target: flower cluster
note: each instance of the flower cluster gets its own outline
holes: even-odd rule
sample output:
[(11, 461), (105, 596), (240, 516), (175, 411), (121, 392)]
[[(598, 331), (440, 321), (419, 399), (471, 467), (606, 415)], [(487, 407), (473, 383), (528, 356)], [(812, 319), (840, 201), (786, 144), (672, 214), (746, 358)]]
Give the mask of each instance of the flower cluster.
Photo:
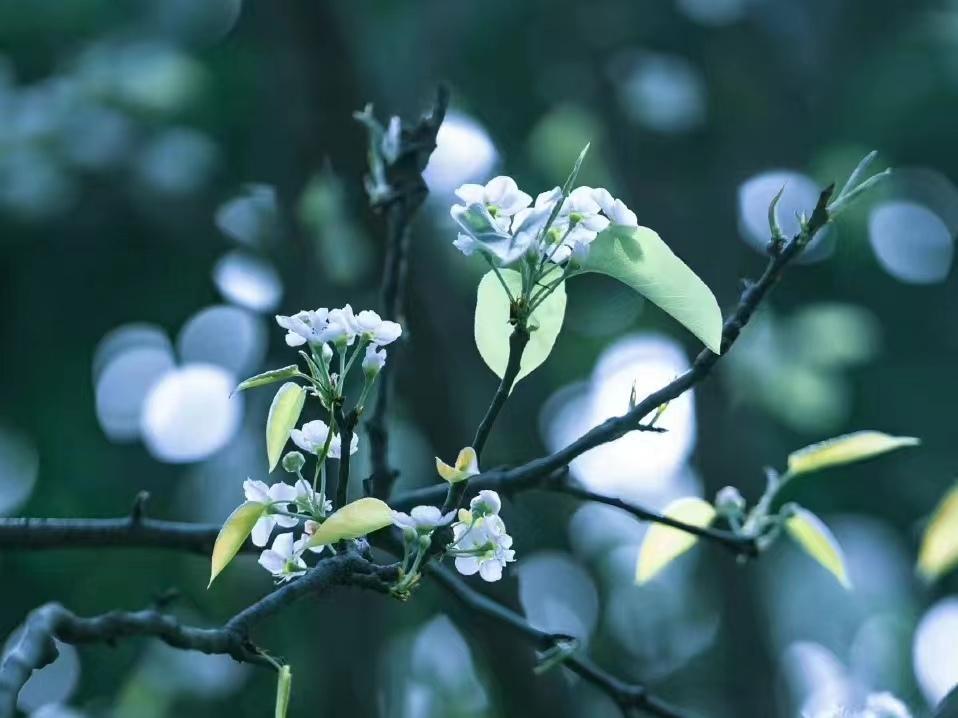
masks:
[(533, 203), (531, 196), (520, 190), (512, 178), (501, 176), (492, 179), (486, 185), (468, 184), (461, 186), (455, 193), (464, 203), (454, 205), (449, 212), (461, 230), (454, 245), (467, 256), (479, 251), (503, 265), (509, 265), (524, 257), (563, 265), (571, 259), (582, 260), (588, 252), (589, 246), (599, 233), (611, 225), (638, 227), (636, 215), (620, 200), (616, 199), (604, 188), (578, 187), (565, 196), (559, 186), (538, 195)]
[[(268, 486), (264, 482), (247, 479), (244, 483), (244, 492), (247, 500), (263, 504), (267, 507), (252, 529), (251, 540), (255, 546), (266, 547), (274, 528), (294, 528), (308, 515), (324, 515), (332, 509), (332, 503), (302, 479), (291, 485), (281, 482)], [(272, 547), (263, 551), (258, 562), (279, 581), (286, 581), (303, 574), (307, 568), (302, 556), (307, 549), (306, 545), (319, 523), (307, 518), (300, 538), (296, 540), (292, 532), (279, 533), (273, 540)], [(310, 552), (321, 553), (325, 546), (308, 547)]]
[(813, 718), (911, 718), (911, 713), (905, 704), (889, 692), (869, 693), (861, 710), (852, 710), (840, 707), (827, 709), (816, 714)]
[(382, 319), (374, 310), (364, 310), (355, 315), (349, 303), (342, 308), (330, 309), (303, 310), (291, 316), (276, 315), (278, 325), (287, 330), (286, 341), (289, 346), (318, 345), (329, 343), (339, 346), (349, 346), (360, 336), (373, 344), (381, 347), (390, 344), (401, 336), (401, 326), (394, 322)]
[(459, 520), (452, 526), (454, 539), (449, 552), (455, 556), (455, 568), (463, 575), (473, 575), (478, 572), (483, 580), (490, 582), (499, 580), (506, 565), (515, 560), (515, 551), (511, 549), (513, 541), (506, 531), (505, 525), (499, 514), (501, 507), (501, 500), (496, 492), (489, 490), (483, 490), (471, 501), (469, 511), (460, 511)]

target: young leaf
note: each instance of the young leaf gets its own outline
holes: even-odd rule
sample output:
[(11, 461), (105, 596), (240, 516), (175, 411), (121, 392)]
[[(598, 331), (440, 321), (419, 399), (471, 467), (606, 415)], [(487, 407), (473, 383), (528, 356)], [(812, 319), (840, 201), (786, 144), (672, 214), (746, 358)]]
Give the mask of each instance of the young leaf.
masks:
[(348, 504), (336, 511), (323, 523), (317, 528), (310, 541), (308, 546), (328, 545), (344, 539), (358, 538), (388, 525), (392, 523), (392, 513), (387, 504), (378, 499), (365, 497)]
[(279, 461), (292, 429), (296, 426), (305, 401), (305, 389), (296, 383), (288, 382), (280, 387), (271, 404), (268, 415), (266, 429), (266, 438), (269, 467), (270, 472), (274, 469)]
[(847, 575), (842, 550), (830, 530), (816, 515), (800, 507), (796, 507), (793, 514), (785, 522), (785, 527), (790, 536), (813, 558), (834, 575), (844, 588), (850, 589), (851, 585)]
[(613, 226), (600, 233), (590, 246), (588, 254), (583, 263), (583, 270), (605, 274), (619, 280), (644, 296), (678, 321), (702, 341), (712, 352), (721, 353), (722, 316), (716, 299), (704, 282), (680, 259), (674, 254), (657, 233), (646, 227), (631, 228), (622, 226)]
[(788, 458), (788, 471), (792, 476), (807, 473), (838, 465), (864, 460), (902, 447), (918, 445), (920, 440), (913, 437), (898, 437), (875, 431), (860, 431), (823, 441), (793, 452)]
[(266, 385), (294, 377), (299, 373), (299, 368), (295, 364), (278, 369), (270, 370), (249, 378), (240, 383), (234, 391), (237, 392)]
[(958, 565), (958, 486), (954, 486), (945, 496), (936, 509), (924, 533), (917, 563), (918, 572), (925, 579), (930, 581), (938, 578)]
[(221, 571), (226, 567), (235, 556), (251, 533), (256, 522), (263, 514), (266, 508), (266, 504), (250, 501), (242, 504), (233, 511), (224, 523), (216, 538), (213, 549), (211, 564), (211, 573), (208, 588)]
[[(510, 306), (508, 295), (493, 271), (489, 271), (479, 282), (474, 328), (476, 345), (484, 361), (496, 375), (502, 378), (506, 369), (509, 355), (509, 338), (514, 328), (509, 324)], [(566, 304), (566, 294), (563, 282), (535, 310), (530, 318), (530, 327), (534, 328), (523, 354), (515, 384), (543, 363), (550, 353), (562, 326)], [(521, 275), (514, 270), (503, 269), (499, 271), (514, 297), (521, 295)]]
[(289, 704), (291, 689), (291, 669), (289, 665), (282, 665), (278, 673), (277, 687), (275, 709), (275, 718), (286, 718)]
[[(636, 584), (642, 584), (652, 579), (672, 561), (693, 547), (698, 540), (697, 536), (673, 527), (654, 522), (647, 531), (640, 549), (636, 572)], [(717, 510), (709, 503), (694, 496), (673, 501), (663, 511), (664, 515), (682, 522), (700, 527), (708, 526), (713, 521)]]

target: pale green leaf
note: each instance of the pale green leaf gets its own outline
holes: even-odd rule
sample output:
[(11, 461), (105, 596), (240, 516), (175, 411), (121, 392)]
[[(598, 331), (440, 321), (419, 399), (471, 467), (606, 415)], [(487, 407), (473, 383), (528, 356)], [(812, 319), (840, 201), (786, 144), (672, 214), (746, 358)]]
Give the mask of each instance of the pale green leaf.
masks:
[[(484, 361), (496, 375), (502, 378), (507, 366), (509, 355), (509, 339), (514, 327), (509, 323), (510, 313), (510, 303), (509, 298), (494, 272), (490, 270), (479, 283), (475, 316), (475, 342)], [(543, 363), (551, 352), (562, 326), (566, 304), (566, 294), (563, 282), (535, 310), (530, 318), (530, 339), (523, 353), (515, 384)], [(521, 294), (521, 275), (514, 270), (502, 269), (500, 273), (515, 298)]]
[(269, 467), (270, 472), (274, 469), (279, 461), (292, 429), (296, 426), (305, 401), (306, 393), (304, 388), (294, 382), (287, 382), (280, 387), (271, 404), (268, 415), (266, 427), (266, 438)]
[(918, 559), (917, 567), (920, 575), (927, 580), (935, 580), (958, 565), (958, 486), (954, 486), (945, 496), (936, 509), (924, 533)]
[(608, 275), (626, 284), (665, 311), (695, 335), (713, 352), (721, 353), (722, 316), (716, 299), (704, 282), (680, 259), (676, 256), (655, 231), (645, 227), (632, 228), (621, 226), (613, 226), (600, 233), (592, 243), (582, 266), (584, 270)]
[(278, 673), (277, 687), (275, 709), (275, 718), (286, 718), (290, 699), (292, 675), (290, 665), (282, 665)]
[(357, 538), (382, 528), (392, 523), (392, 513), (387, 504), (378, 499), (366, 497), (350, 503), (333, 513), (315, 531), (308, 545), (315, 546), (332, 544), (340, 540)]
[(254, 388), (289, 379), (299, 374), (299, 368), (295, 364), (278, 369), (270, 370), (249, 378), (240, 383), (234, 391), (239, 392), (247, 389)]
[(842, 551), (836, 539), (826, 525), (814, 514), (800, 507), (796, 507), (792, 516), (786, 519), (785, 524), (786, 529), (790, 536), (813, 558), (836, 577), (843, 587), (847, 589), (851, 588), (846, 569)]
[(267, 507), (264, 503), (250, 501), (244, 503), (235, 509), (225, 521), (216, 538), (213, 549), (211, 564), (211, 573), (208, 587), (218, 575), (230, 562), (238, 552), (249, 536), (256, 522), (263, 514)]
[[(693, 547), (698, 540), (697, 536), (682, 530), (659, 523), (653, 523), (649, 528), (640, 548), (636, 572), (636, 584), (642, 584), (652, 579), (675, 559)], [(666, 516), (681, 522), (699, 527), (705, 527), (711, 524), (716, 514), (716, 509), (709, 503), (694, 496), (673, 501), (661, 512)]]
[(919, 445), (920, 440), (913, 437), (898, 437), (875, 431), (860, 431), (823, 441), (793, 452), (788, 458), (788, 473), (793, 476), (866, 459), (903, 447)]

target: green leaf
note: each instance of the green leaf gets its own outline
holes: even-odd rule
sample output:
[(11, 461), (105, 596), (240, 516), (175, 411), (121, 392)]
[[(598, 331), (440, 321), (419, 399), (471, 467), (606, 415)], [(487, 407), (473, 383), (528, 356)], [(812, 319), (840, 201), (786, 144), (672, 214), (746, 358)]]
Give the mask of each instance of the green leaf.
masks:
[[(493, 271), (489, 271), (480, 282), (478, 288), (474, 330), (476, 345), (484, 361), (496, 375), (502, 378), (506, 370), (509, 354), (509, 338), (514, 328), (509, 324), (510, 312), (510, 302), (507, 294)], [(563, 282), (536, 308), (530, 318), (530, 339), (523, 353), (519, 372), (513, 386), (543, 363), (551, 352), (562, 326), (566, 304), (566, 294)], [(502, 269), (500, 273), (513, 295), (517, 297), (521, 294), (521, 275), (514, 270)]]
[(233, 511), (224, 523), (218, 534), (214, 544), (211, 563), (211, 573), (208, 588), (219, 574), (230, 562), (238, 552), (249, 536), (256, 522), (263, 514), (267, 507), (264, 503), (250, 501), (242, 504)]
[(305, 401), (306, 393), (304, 388), (294, 382), (287, 382), (280, 387), (271, 404), (267, 418), (266, 433), (267, 452), (270, 472), (274, 469), (279, 461), (292, 429), (296, 426)]
[(358, 538), (388, 525), (392, 523), (392, 512), (388, 505), (379, 499), (365, 497), (350, 503), (333, 513), (315, 531), (308, 546), (328, 545), (346, 539)]
[(299, 374), (299, 369), (297, 365), (291, 365), (279, 369), (271, 370), (262, 373), (249, 378), (240, 383), (234, 391), (237, 392), (266, 385), (294, 377)]
[(900, 448), (920, 444), (920, 440), (913, 437), (898, 437), (875, 431), (859, 431), (823, 441), (793, 452), (788, 458), (788, 473), (793, 476), (866, 459)]
[(624, 283), (648, 299), (674, 318), (701, 340), (713, 353), (721, 353), (722, 315), (714, 295), (699, 277), (680, 259), (676, 256), (655, 231), (645, 227), (632, 228), (621, 226), (613, 226), (600, 233), (590, 246), (588, 254), (581, 266), (584, 270), (608, 275)]
[(785, 522), (785, 527), (790, 536), (813, 558), (834, 575), (844, 588), (850, 589), (851, 585), (848, 578), (842, 551), (836, 539), (826, 525), (814, 514), (807, 510), (800, 507), (795, 507), (792, 514)]
[(277, 687), (275, 709), (275, 718), (286, 718), (290, 699), (292, 675), (290, 665), (282, 665), (278, 673)]
[(930, 581), (938, 578), (958, 565), (958, 486), (954, 486), (945, 496), (936, 509), (924, 533), (917, 563), (918, 572), (924, 578)]
[[(636, 572), (636, 583), (641, 585), (655, 577), (672, 561), (693, 547), (699, 538), (685, 531), (659, 523), (653, 523), (647, 531), (640, 549)], [(709, 503), (694, 496), (673, 501), (662, 512), (665, 516), (694, 526), (703, 527), (710, 525), (716, 514), (716, 509)]]

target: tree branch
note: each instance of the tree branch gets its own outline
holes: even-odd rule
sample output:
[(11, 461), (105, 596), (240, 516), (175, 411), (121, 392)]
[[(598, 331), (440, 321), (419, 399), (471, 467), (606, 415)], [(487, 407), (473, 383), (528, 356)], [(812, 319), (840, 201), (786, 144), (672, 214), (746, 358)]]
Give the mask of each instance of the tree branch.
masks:
[[(371, 146), (371, 153), (377, 153), (375, 159), (371, 157), (370, 177), (366, 180), (372, 208), (385, 212), (387, 227), (387, 240), (380, 294), (380, 306), (383, 318), (401, 322), (405, 285), (410, 223), (428, 191), (421, 175), (436, 144), (436, 137), (448, 104), (448, 90), (440, 86), (431, 112), (410, 129), (400, 133), (398, 150), (395, 157), (384, 156), (380, 148)], [(366, 422), (372, 472), (365, 485), (367, 494), (383, 499), (388, 497), (396, 476), (388, 461), (388, 435), (386, 424), (396, 358), (394, 353), (380, 375), (376, 401), (370, 419)], [(377, 131), (370, 127), (371, 135)]]
[[(545, 651), (571, 639), (569, 636), (548, 633), (534, 627), (521, 616), (471, 588), (444, 567), (431, 563), (426, 570), (434, 580), (447, 591), (475, 612), (509, 627), (540, 651)], [(659, 718), (684, 718), (684, 714), (657, 697), (650, 695), (643, 686), (627, 683), (606, 672), (585, 656), (571, 655), (562, 662), (564, 666), (609, 695), (626, 715), (631, 711), (638, 710)]]
[(114, 611), (91, 618), (78, 617), (57, 603), (46, 604), (29, 614), (21, 638), (0, 664), (0, 718), (12, 718), (20, 691), (32, 673), (53, 661), (58, 654), (54, 639), (73, 644), (100, 643), (111, 644), (120, 639), (138, 636), (156, 637), (175, 648), (227, 655), (238, 661), (271, 665), (262, 652), (249, 640), (249, 629), (255, 624), (273, 615), (291, 603), (307, 595), (320, 595), (333, 586), (351, 584), (388, 593), (388, 585), (397, 578), (396, 566), (378, 566), (353, 553), (345, 553), (322, 560), (302, 577), (282, 586), (234, 616), (220, 628), (207, 629), (181, 625), (175, 617), (150, 610), (134, 612)]

